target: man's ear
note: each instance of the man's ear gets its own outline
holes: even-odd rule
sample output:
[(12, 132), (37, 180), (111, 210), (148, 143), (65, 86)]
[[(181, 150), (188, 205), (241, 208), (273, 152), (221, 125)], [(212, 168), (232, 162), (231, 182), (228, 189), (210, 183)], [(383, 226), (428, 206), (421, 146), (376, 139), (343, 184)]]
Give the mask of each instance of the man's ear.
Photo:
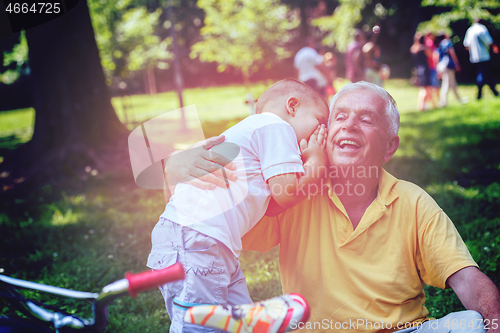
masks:
[(392, 157), (395, 153), (399, 147), (399, 137), (398, 135), (394, 135), (389, 138), (387, 146), (386, 153), (384, 157), (384, 163), (388, 162)]
[(295, 115), (297, 111), (297, 108), (299, 104), (299, 100), (297, 97), (291, 96), (293, 97), (289, 97), (286, 102), (286, 109), (289, 115), (290, 114), (291, 116), (295, 116)]

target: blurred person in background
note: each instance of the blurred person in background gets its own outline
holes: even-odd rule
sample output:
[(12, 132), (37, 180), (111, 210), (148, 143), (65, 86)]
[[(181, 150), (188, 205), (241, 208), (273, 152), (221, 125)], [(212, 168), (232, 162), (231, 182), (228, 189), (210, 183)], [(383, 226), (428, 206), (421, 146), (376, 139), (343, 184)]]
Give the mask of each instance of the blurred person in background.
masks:
[(330, 69), (324, 64), (324, 56), (319, 54), (316, 49), (316, 42), (312, 37), (308, 37), (305, 42), (305, 46), (298, 51), (294, 58), (294, 66), (298, 80), (311, 87), (318, 92), (321, 97), (326, 101), (327, 97), (326, 89), (330, 78)]
[(448, 89), (451, 87), (459, 103), (467, 103), (466, 99), (460, 97), (457, 90), (457, 84), (455, 76), (455, 72), (460, 72), (461, 69), (460, 64), (453, 46), (453, 44), (449, 37), (445, 34), (438, 36), (437, 41), (439, 41), (437, 52), (437, 64), (436, 68), (438, 74), (442, 79), (440, 95), (440, 107), (446, 106), (447, 102)]
[(493, 42), (492, 38), (489, 33), (487, 28), (482, 24), (480, 19), (474, 19), (474, 23), (467, 31), (463, 43), (464, 47), (469, 51), (470, 61), (476, 69), (476, 80), (478, 91), (477, 99), (480, 100), (482, 96), (482, 88), (485, 84), (489, 86), (495, 96), (498, 96), (498, 92), (495, 88), (495, 84), (493, 82), (489, 68), (490, 56), (489, 51), (490, 45), (492, 48), (494, 53), (498, 53), (498, 47)]
[(436, 38), (433, 32), (428, 32), (425, 36), (424, 41), (426, 48), (430, 50), (427, 55), (427, 59), (429, 67), (429, 71), (431, 90), (431, 97), (433, 100), (440, 101), (440, 85), (438, 77), (436, 70), (437, 61), (436, 60), (436, 56), (434, 56), (438, 54), (437, 46), (440, 44), (436, 43)]
[(329, 78), (329, 83), (326, 88), (327, 102), (329, 103), (330, 99), (337, 93), (333, 84), (337, 76), (337, 58), (334, 52), (326, 52), (324, 56), (324, 63), (325, 65), (329, 71), (329, 75), (328, 80)]
[(380, 74), (380, 70), (381, 66), (379, 61), (381, 53), (380, 48), (376, 43), (377, 38), (380, 32), (380, 26), (375, 26), (372, 33), (369, 41), (362, 47), (362, 51), (364, 63), (365, 73), (365, 81), (370, 82), (382, 87), (384, 83)]
[(424, 37), (421, 33), (417, 32), (414, 36), (414, 40), (413, 44), (410, 49), (414, 62), (414, 66), (416, 70), (417, 82), (420, 87), (421, 87), (418, 95), (417, 104), (417, 108), (420, 112), (426, 109), (426, 102), (431, 102), (434, 108), (437, 108), (436, 102), (432, 99), (431, 92), (432, 86), (431, 86), (429, 65), (428, 64), (428, 57), (431, 56), (431, 50), (426, 47)]
[(354, 83), (356, 82), (365, 80), (364, 63), (362, 49), (365, 43), (365, 35), (361, 30), (357, 29), (355, 31), (354, 40), (347, 46), (347, 50), (345, 56), (346, 78)]

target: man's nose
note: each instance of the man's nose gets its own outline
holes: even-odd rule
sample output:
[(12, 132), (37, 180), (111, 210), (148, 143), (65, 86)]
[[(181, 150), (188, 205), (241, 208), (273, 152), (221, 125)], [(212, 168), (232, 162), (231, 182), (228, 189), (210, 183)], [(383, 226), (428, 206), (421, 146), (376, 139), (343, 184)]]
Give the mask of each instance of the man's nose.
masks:
[(356, 121), (355, 117), (349, 117), (344, 123), (342, 127), (342, 129), (348, 131), (357, 130), (359, 129), (359, 125), (357, 119)]

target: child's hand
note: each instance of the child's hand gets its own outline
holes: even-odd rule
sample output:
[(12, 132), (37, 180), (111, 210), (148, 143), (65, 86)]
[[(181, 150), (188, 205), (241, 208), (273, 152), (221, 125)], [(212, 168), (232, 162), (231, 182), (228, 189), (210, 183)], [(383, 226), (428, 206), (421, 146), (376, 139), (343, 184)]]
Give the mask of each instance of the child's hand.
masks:
[(308, 143), (304, 138), (300, 143), (300, 147), (302, 155), (304, 162), (304, 167), (310, 167), (317, 168), (326, 166), (327, 159), (325, 149), (326, 145), (327, 131), (325, 125), (321, 124), (317, 128), (310, 137)]

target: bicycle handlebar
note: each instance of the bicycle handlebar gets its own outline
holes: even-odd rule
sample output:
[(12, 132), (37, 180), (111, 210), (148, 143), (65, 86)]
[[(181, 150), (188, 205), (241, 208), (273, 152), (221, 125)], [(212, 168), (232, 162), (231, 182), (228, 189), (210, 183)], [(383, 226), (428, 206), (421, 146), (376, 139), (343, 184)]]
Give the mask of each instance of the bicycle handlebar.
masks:
[(184, 279), (185, 273), (182, 265), (178, 262), (173, 265), (163, 269), (162, 270), (148, 271), (143, 272), (134, 274), (129, 272), (125, 273), (125, 279), (127, 279), (129, 283), (128, 290), (129, 295), (134, 298), (141, 292), (146, 290), (153, 289), (168, 282)]
[(20, 304), (19, 310), (25, 314), (45, 322), (52, 322), (56, 330), (64, 326), (77, 330), (88, 328), (93, 332), (103, 332), (107, 324), (107, 306), (114, 300), (127, 294), (135, 298), (138, 293), (148, 290), (173, 281), (184, 279), (185, 275), (183, 266), (179, 263), (175, 264), (161, 270), (153, 271), (146, 271), (134, 274), (129, 272), (125, 273), (125, 278), (114, 282), (104, 287), (100, 294), (90, 293), (86, 293), (33, 283), (4, 276), (0, 276), (0, 287), (3, 281), (7, 287), (8, 285), (43, 291), (62, 296), (80, 299), (94, 300), (94, 318), (90, 319), (84, 319), (74, 315), (69, 315), (63, 312), (47, 310), (43, 308), (43, 303), (39, 306), (21, 296), (14, 288), (7, 288), (7, 295), (14, 301)]

